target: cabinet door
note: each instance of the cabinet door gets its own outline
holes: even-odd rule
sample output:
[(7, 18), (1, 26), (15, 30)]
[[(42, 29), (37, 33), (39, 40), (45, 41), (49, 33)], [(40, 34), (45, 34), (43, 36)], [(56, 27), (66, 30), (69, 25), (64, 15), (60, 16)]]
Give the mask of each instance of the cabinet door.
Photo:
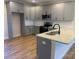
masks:
[(28, 35), (33, 34), (32, 27), (30, 26), (25, 26), (25, 35)]
[(40, 33), (39, 30), (40, 32), (40, 27), (39, 26), (35, 26), (34, 28), (34, 32), (35, 34), (39, 34)]
[(33, 34), (34, 32), (32, 31), (34, 31), (32, 26), (25, 26), (25, 35)]
[(47, 14), (47, 8), (48, 10), (47, 6), (42, 6), (42, 14), (44, 14), (42, 15)]
[(25, 35), (29, 35), (29, 31), (30, 33), (29, 28), (30, 27), (26, 26), (24, 27), (25, 31), (24, 30)]
[(17, 3), (11, 2), (10, 3), (10, 8), (11, 12), (18, 12), (18, 8)]
[(34, 34), (34, 26), (30, 26), (29, 28), (30, 32), (30, 34)]
[(31, 6), (30, 9), (30, 20), (35, 20), (35, 6)]
[(11, 12), (13, 12), (24, 13), (24, 5), (14, 2), (11, 2), (10, 4), (10, 8)]
[(47, 39), (39, 37), (37, 37), (37, 57), (38, 55), (37, 59), (51, 59), (51, 41)]
[(70, 3), (65, 3), (64, 10), (64, 20), (73, 20), (74, 18), (75, 9), (74, 11), (75, 7), (75, 6), (74, 2), (68, 2)]
[(50, 5), (45, 5), (47, 6), (42, 6), (42, 14), (51, 14), (51, 9)]
[(64, 3), (59, 3), (61, 4), (57, 4), (53, 5), (53, 10), (54, 20), (63, 20), (64, 8)]
[(35, 16), (36, 20), (41, 20), (42, 18), (42, 8), (40, 6), (36, 6), (35, 9)]
[(18, 4), (18, 9), (20, 13), (24, 13), (24, 5), (20, 4)]
[(25, 13), (24, 17), (26, 20), (30, 20), (30, 6), (25, 6), (24, 9), (24, 15)]

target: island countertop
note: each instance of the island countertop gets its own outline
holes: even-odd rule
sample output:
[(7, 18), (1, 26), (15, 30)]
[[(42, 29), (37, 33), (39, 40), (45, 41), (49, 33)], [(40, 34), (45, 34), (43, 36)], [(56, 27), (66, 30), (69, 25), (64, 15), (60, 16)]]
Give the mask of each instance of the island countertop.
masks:
[(60, 36), (59, 34), (53, 35), (49, 35), (45, 34), (47, 33), (55, 31), (58, 31), (56, 30), (50, 30), (50, 31), (39, 34), (35, 35), (38, 37), (46, 38), (47, 39), (59, 42), (64, 43), (69, 43), (74, 39), (75, 35), (74, 36), (75, 32), (73, 29), (65, 27), (61, 28), (60, 29)]

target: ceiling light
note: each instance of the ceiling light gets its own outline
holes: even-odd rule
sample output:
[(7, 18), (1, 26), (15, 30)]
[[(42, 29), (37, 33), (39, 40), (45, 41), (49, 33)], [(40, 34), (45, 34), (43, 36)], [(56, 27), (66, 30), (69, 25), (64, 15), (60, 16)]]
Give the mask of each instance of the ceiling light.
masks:
[(36, 3), (36, 0), (32, 0), (33, 3)]

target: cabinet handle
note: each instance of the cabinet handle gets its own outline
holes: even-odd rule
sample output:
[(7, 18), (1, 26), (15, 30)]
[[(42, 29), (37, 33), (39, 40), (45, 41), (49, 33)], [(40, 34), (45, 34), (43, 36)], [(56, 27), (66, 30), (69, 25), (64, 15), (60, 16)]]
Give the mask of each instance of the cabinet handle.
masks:
[(63, 19), (64, 21), (64, 16)]

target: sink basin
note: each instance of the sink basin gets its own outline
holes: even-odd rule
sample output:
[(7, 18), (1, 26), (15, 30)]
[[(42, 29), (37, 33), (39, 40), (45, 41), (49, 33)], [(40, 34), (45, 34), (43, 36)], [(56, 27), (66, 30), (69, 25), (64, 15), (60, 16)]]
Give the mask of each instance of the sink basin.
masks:
[(58, 31), (54, 31), (54, 32), (45, 33), (48, 35), (54, 35), (58, 34)]

